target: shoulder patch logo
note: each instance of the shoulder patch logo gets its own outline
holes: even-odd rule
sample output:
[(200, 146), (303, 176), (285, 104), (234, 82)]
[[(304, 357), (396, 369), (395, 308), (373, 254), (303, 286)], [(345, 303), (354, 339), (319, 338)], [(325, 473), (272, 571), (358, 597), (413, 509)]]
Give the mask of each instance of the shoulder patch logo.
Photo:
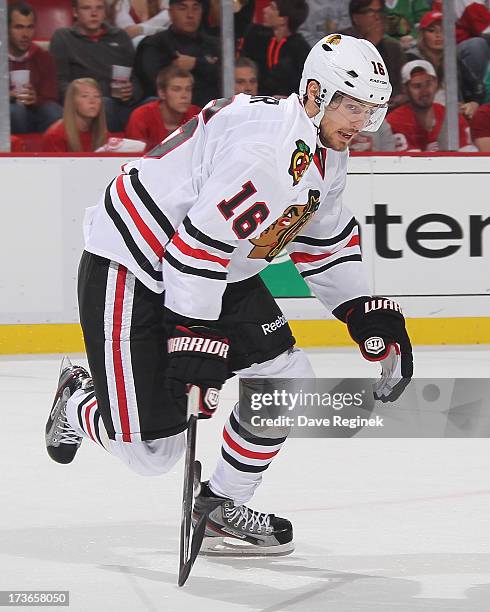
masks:
[(300, 181), (304, 174), (307, 170), (313, 158), (309, 146), (302, 140), (296, 140), (296, 148), (292, 154), (290, 166), (288, 173), (293, 177), (293, 186), (296, 186)]

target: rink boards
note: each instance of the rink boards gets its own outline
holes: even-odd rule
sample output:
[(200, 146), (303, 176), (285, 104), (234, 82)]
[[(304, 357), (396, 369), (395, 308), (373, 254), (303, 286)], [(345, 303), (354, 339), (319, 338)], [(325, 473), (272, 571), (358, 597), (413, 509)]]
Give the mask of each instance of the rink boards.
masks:
[[(354, 212), (361, 226), (363, 251), (374, 293), (394, 297), (404, 308), (415, 344), (459, 344), (490, 343), (490, 210), (488, 204), (490, 156), (418, 156), (353, 157), (349, 163), (349, 174), (344, 202)], [(76, 304), (76, 272), (80, 253), (83, 247), (82, 222), (84, 208), (96, 203), (101, 193), (126, 159), (119, 157), (0, 157), (3, 210), (0, 249), (2, 268), (0, 287), (0, 353), (83, 351)], [(278, 277), (281, 308), (290, 319), (299, 344), (306, 346), (337, 346), (350, 344), (344, 325), (334, 320), (316, 299), (308, 296), (308, 292), (281, 259), (269, 273)]]

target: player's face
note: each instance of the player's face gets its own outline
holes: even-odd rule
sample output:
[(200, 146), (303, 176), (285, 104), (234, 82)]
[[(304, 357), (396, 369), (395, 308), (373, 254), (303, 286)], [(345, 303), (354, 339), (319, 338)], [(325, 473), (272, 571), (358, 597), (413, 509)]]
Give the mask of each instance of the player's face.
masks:
[(99, 31), (106, 16), (105, 5), (104, 0), (78, 0), (76, 7), (74, 9), (74, 15), (81, 32), (87, 34), (92, 34)]
[(169, 13), (173, 28), (176, 32), (189, 33), (195, 33), (198, 29), (201, 23), (202, 13), (202, 7), (201, 3), (194, 0), (183, 0), (175, 4), (172, 4), (169, 8)]
[(24, 54), (30, 47), (34, 34), (34, 15), (25, 16), (17, 11), (13, 11), (11, 17), (11, 23), (9, 27), (9, 46), (13, 54)]
[(75, 105), (77, 114), (84, 119), (93, 119), (97, 117), (101, 110), (102, 104), (102, 97), (99, 91), (94, 86), (83, 84), (85, 85), (78, 85), (75, 97)]
[(368, 125), (372, 118), (373, 114), (378, 107), (377, 105), (361, 102), (345, 95), (334, 96), (333, 100), (326, 108), (324, 116), (320, 124), (320, 139), (323, 145), (329, 148), (339, 151), (344, 151), (349, 145), (355, 136), (364, 129)]
[(192, 97), (192, 81), (190, 78), (177, 77), (170, 79), (166, 88), (159, 92), (160, 98), (165, 102), (169, 109), (177, 113), (185, 113), (188, 109), (191, 103)]
[(257, 76), (255, 72), (252, 68), (248, 67), (239, 67), (235, 69), (235, 94), (243, 93), (251, 95), (257, 95), (258, 91), (258, 85)]
[(426, 47), (430, 50), (437, 51), (443, 50), (443, 44), (444, 46), (442, 27), (441, 23), (435, 23), (430, 26), (422, 31), (422, 37)]
[(406, 85), (406, 90), (409, 101), (415, 109), (426, 110), (432, 106), (438, 86), (437, 79), (423, 72), (414, 75)]

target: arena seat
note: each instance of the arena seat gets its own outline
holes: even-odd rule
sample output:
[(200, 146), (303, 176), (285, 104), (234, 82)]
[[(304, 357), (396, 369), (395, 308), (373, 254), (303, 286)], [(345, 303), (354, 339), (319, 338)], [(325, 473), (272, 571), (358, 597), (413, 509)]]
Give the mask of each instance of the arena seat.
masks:
[(55, 30), (62, 27), (71, 27), (73, 21), (72, 4), (71, 0), (29, 0), (29, 4), (33, 7), (36, 13), (36, 25), (35, 38), (36, 42), (41, 41), (49, 41)]

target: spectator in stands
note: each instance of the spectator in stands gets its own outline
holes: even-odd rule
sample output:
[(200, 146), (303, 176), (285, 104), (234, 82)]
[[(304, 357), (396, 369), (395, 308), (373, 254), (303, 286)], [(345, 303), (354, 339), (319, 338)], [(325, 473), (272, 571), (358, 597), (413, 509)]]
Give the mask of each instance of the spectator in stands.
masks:
[(391, 98), (389, 102), (390, 108), (394, 108), (404, 102), (406, 99), (402, 92), (401, 69), (406, 60), (400, 43), (385, 34), (385, 0), (350, 0), (349, 11), (353, 27), (340, 33), (361, 38), (365, 38), (375, 45), (385, 62), (393, 89)]
[[(255, 11), (255, 0), (233, 0), (234, 22), (234, 35), (237, 42), (237, 46), (241, 46), (241, 41), (247, 28), (249, 27), (253, 20)], [(215, 37), (220, 37), (221, 9), (221, 0), (203, 0), (203, 16), (202, 20), (201, 31)]]
[(146, 37), (138, 46), (135, 65), (137, 73), (143, 83), (146, 96), (154, 96), (156, 92), (156, 77), (161, 69), (171, 65), (191, 72), (194, 78), (193, 103), (201, 107), (211, 100), (218, 97), (219, 93), (220, 70), (219, 63), (219, 41), (213, 37), (199, 31), (202, 17), (202, 0), (169, 0), (169, 13), (171, 21), (170, 27), (162, 32)]
[[(485, 79), (489, 57), (490, 29), (490, 9), (488, 0), (458, 0), (454, 5), (456, 15), (456, 36), (458, 57), (474, 74), (480, 82)], [(432, 11), (442, 11), (442, 0), (433, 0)]]
[[(406, 54), (407, 60), (424, 59), (430, 62), (436, 70), (439, 85), (439, 89), (436, 95), (436, 101), (441, 104), (445, 104), (444, 59), (444, 46), (442, 26), (442, 12), (432, 11), (425, 14), (420, 21), (420, 29), (417, 47)], [(458, 76), (458, 95), (461, 105), (461, 110), (466, 118), (470, 119), (484, 99), (484, 89), (483, 84), (459, 58), (457, 62)]]
[(471, 124), (471, 133), (473, 141), (480, 152), (490, 152), (490, 102), (479, 107), (472, 119)]
[(256, 63), (249, 58), (241, 57), (235, 63), (235, 69), (234, 73), (235, 79), (235, 94), (244, 93), (250, 95), (257, 95), (258, 91), (258, 68)]
[(64, 96), (70, 82), (79, 78), (94, 78), (101, 87), (109, 131), (114, 132), (123, 131), (130, 114), (141, 98), (141, 87), (134, 75), (115, 90), (112, 86), (113, 66), (133, 67), (134, 49), (128, 34), (124, 30), (108, 25), (105, 21), (106, 13), (104, 0), (73, 0), (75, 23), (71, 28), (60, 28), (53, 35), (50, 46), (50, 50), (56, 59), (62, 95)]
[(90, 78), (80, 78), (71, 82), (66, 91), (63, 114), (63, 118), (51, 126), (45, 133), (43, 137), (42, 148), (43, 152), (93, 152), (105, 143), (108, 137), (101, 89), (96, 81)]
[(45, 51), (32, 42), (35, 30), (35, 14), (33, 9), (30, 5), (20, 2), (11, 4), (8, 8), (8, 37), (9, 71), (29, 71), (28, 84), (20, 88), (14, 88), (11, 80), (10, 101), (10, 120), (12, 133), (42, 132), (61, 117), (62, 109), (58, 102), (58, 86), (55, 61), (49, 52)]
[(144, 37), (161, 31), (168, 27), (170, 20), (168, 12), (168, 4), (167, 0), (107, 0), (107, 14), (109, 23), (117, 27), (125, 30), (132, 40), (135, 48)]
[(461, 60), (467, 65), (481, 81), (485, 78), (489, 57), (490, 31), (490, 10), (488, 0), (459, 0), (455, 5), (457, 21), (456, 22), (456, 35), (458, 55)]
[(241, 56), (253, 59), (259, 67), (259, 92), (264, 95), (287, 96), (298, 90), (300, 80), (304, 63), (310, 48), (305, 39), (297, 31), (308, 15), (308, 6), (306, 0), (272, 0), (269, 5), (265, 7), (263, 15), (263, 25), (253, 24), (245, 35)]
[[(459, 0), (455, 5), (457, 22), (456, 23), (456, 35), (458, 43), (471, 38), (483, 36), (488, 40), (490, 36), (490, 10), (488, 0)], [(442, 10), (442, 2), (434, 3), (439, 7), (438, 10)]]
[(143, 105), (132, 112), (126, 131), (127, 138), (146, 142), (146, 151), (153, 148), (180, 126), (202, 110), (199, 107), (191, 104), (194, 79), (190, 72), (173, 66), (161, 70), (157, 76), (156, 87), (159, 99)]
[[(434, 102), (438, 86), (437, 75), (433, 66), (425, 60), (415, 60), (405, 64), (402, 70), (402, 78), (408, 98), (408, 103), (401, 106), (388, 114), (387, 119), (391, 126), (396, 142), (396, 151), (440, 151), (441, 130), (445, 114), (445, 106)], [(459, 127), (460, 151), (472, 151), (476, 150), (471, 141), (468, 123), (460, 113), (459, 118)]]
[(308, 0), (309, 11), (308, 16), (302, 26), (298, 29), (309, 45), (312, 46), (327, 34), (341, 31), (351, 27), (351, 22), (348, 9), (348, 3), (344, 0)]
[(386, 119), (385, 119), (377, 132), (361, 132), (354, 137), (349, 146), (349, 151), (354, 152), (372, 153), (377, 152), (394, 152), (396, 148), (396, 141), (390, 125)]
[(430, 0), (388, 0), (385, 4), (386, 26), (386, 33), (390, 36), (399, 40), (405, 50), (407, 50), (416, 45), (416, 28), (421, 18), (426, 12), (430, 11)]

